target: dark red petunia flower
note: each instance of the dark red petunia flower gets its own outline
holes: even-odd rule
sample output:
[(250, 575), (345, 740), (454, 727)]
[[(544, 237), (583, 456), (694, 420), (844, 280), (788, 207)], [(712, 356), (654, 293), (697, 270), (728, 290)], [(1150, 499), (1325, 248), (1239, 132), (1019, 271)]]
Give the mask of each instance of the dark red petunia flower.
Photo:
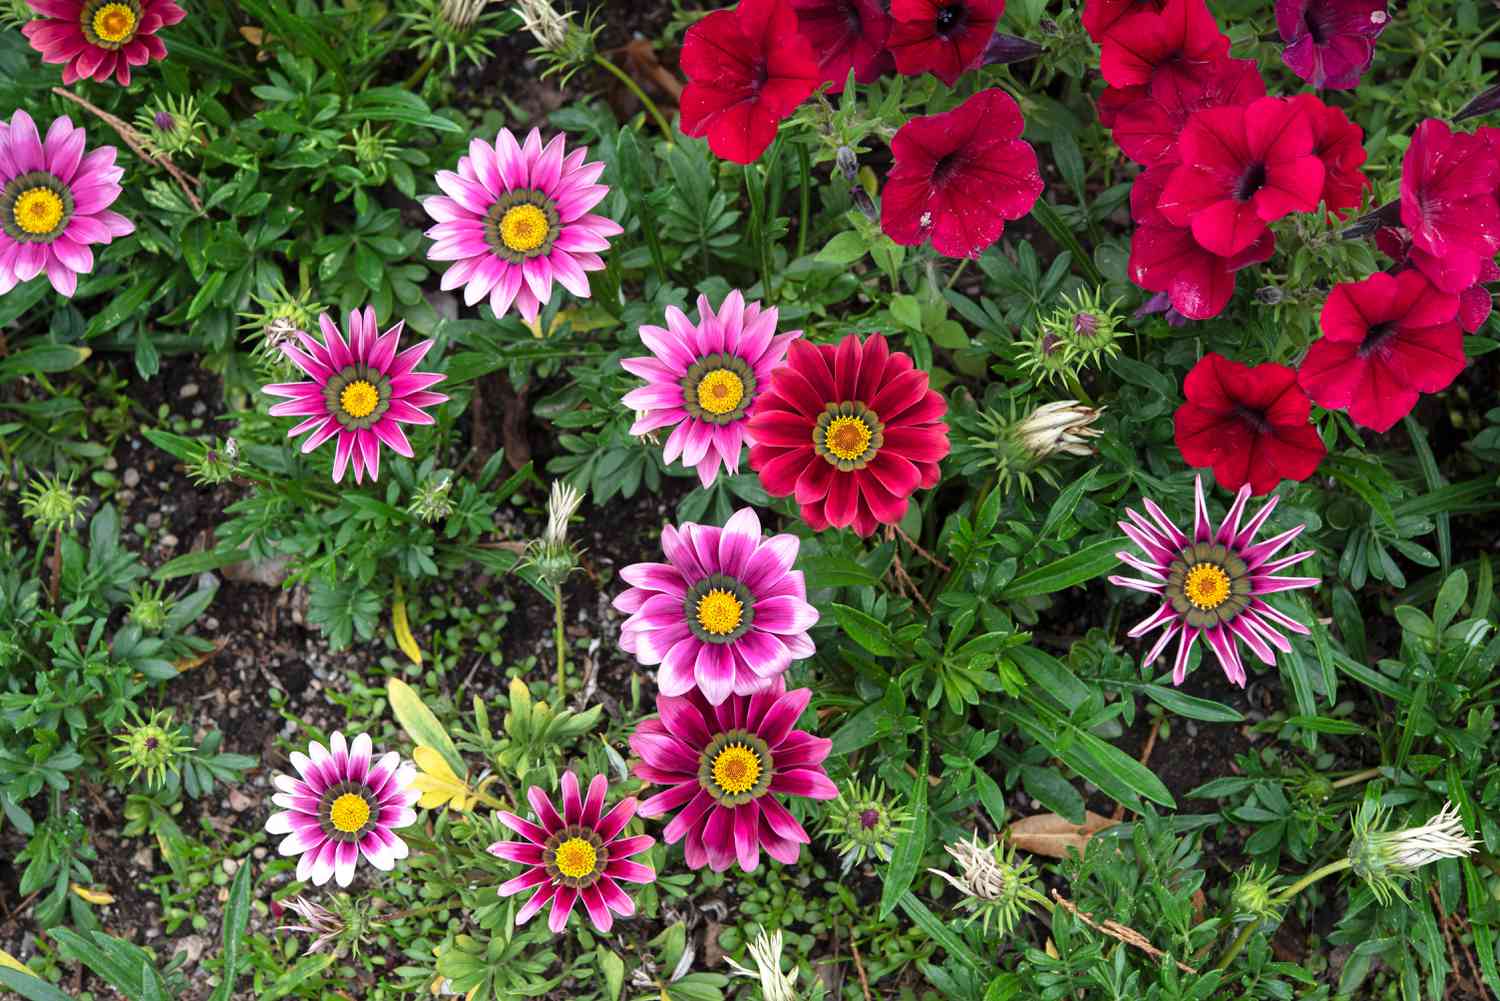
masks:
[(897, 70), (904, 75), (917, 75), (928, 71), (950, 86), (979, 60), (1005, 7), (1004, 0), (892, 0), (889, 11), (893, 20), (887, 46), (894, 59)]
[(1201, 247), (1187, 226), (1177, 226), (1168, 221), (1156, 207), (1167, 179), (1177, 164), (1170, 156), (1137, 177), (1131, 192), (1132, 215), (1136, 225), (1132, 235), (1129, 269), (1132, 281), (1149, 291), (1167, 294), (1171, 307), (1184, 317), (1203, 321), (1219, 314), (1229, 302), (1235, 287), (1235, 271), (1270, 258), (1275, 248), (1274, 236), (1268, 229), (1255, 244), (1233, 257), (1221, 257)]
[[(1475, 333), (1487, 320), (1493, 308), (1493, 295), (1486, 286), (1500, 280), (1500, 268), (1494, 260), (1486, 258), (1481, 262), (1480, 271), (1474, 284), (1458, 293), (1459, 302), (1458, 321), (1465, 333)], [(1387, 226), (1377, 230), (1374, 237), (1377, 247), (1396, 262), (1387, 273), (1396, 274), (1407, 269), (1416, 267), (1409, 234), (1403, 227)]]
[[(1155, 78), (1149, 87), (1107, 88), (1100, 100), (1100, 122), (1113, 129), (1113, 137), (1124, 153), (1136, 162), (1150, 166), (1173, 149), (1180, 133), (1193, 112), (1216, 107), (1245, 105), (1265, 95), (1265, 86), (1255, 61), (1227, 58), (1203, 64), (1195, 75), (1163, 74)], [(1105, 122), (1105, 103), (1113, 105), (1112, 125)]]
[(1401, 222), (1412, 236), (1412, 261), (1440, 290), (1457, 294), (1475, 283), (1484, 259), (1493, 258), (1500, 247), (1500, 157), (1484, 136), (1452, 132), (1444, 121), (1429, 118), (1418, 126), (1403, 159), (1401, 186)]
[(1303, 481), (1312, 475), (1327, 451), (1314, 426), (1309, 423), (1311, 403), (1297, 382), (1297, 373), (1289, 367), (1271, 363), (1248, 367), (1213, 353), (1205, 355), (1188, 374), (1183, 385), (1186, 403), (1174, 413), (1175, 441), (1187, 464), (1197, 468), (1212, 467), (1219, 486), (1233, 491), (1248, 483), (1253, 494), (1269, 493), (1284, 479)]
[(1390, 22), (1386, 0), (1277, 0), (1275, 8), (1278, 31), (1286, 44), (1282, 55), (1284, 63), (1299, 77), (1317, 89), (1347, 89), (1355, 87), (1372, 62), (1375, 40)]
[(1321, 407), (1346, 410), (1356, 423), (1383, 433), (1412, 410), (1420, 394), (1440, 391), (1449, 385), (1464, 368), (1463, 336), (1458, 323), (1459, 297), (1437, 290), (1419, 271), (1409, 269), (1394, 275), (1376, 273), (1362, 281), (1335, 285), (1320, 315), (1323, 336), (1310, 347), (1297, 375), (1301, 386)]
[(977, 258), (1002, 235), (1006, 221), (1026, 216), (1043, 190), (1036, 154), (1030, 145), (1019, 138), (1025, 125), (1016, 102), (1001, 89), (983, 90), (948, 112), (910, 119), (893, 137), (891, 147), (895, 162), (882, 193), (881, 220), (883, 231), (898, 244), (916, 245), (930, 239), (935, 250), (947, 256)]
[(1295, 211), (1315, 211), (1323, 188), (1325, 172), (1322, 161), (1314, 155), (1312, 129), (1304, 114), (1289, 99), (1261, 98), (1243, 107), (1221, 107), (1193, 113), (1178, 139), (1178, 155), (1182, 162), (1170, 176), (1158, 207), (1171, 224), (1191, 227), (1194, 237), (1204, 248), (1222, 256), (1234, 256), (1253, 246), (1268, 230), (1268, 223)]
[(1313, 134), (1313, 153), (1324, 163), (1325, 177), (1321, 198), (1329, 211), (1335, 214), (1360, 207), (1365, 192), (1371, 185), (1361, 169), (1368, 156), (1362, 144), (1364, 131), (1350, 120), (1342, 109), (1326, 104), (1312, 94), (1301, 94), (1291, 99), (1305, 113)]
[(796, 12), (800, 32), (810, 43), (819, 60), (819, 69), (832, 94), (842, 93), (851, 70), (859, 84), (871, 83), (894, 66), (886, 46), (891, 20), (880, 0), (791, 0), (791, 6)]
[(1160, 12), (1146, 10), (1123, 17), (1112, 25), (1101, 43), (1101, 73), (1110, 85), (1118, 87), (1149, 84), (1160, 75), (1198, 77), (1205, 63), (1217, 62), (1227, 56), (1229, 44), (1203, 0), (1168, 0)]
[(797, 18), (788, 0), (741, 0), (734, 8), (712, 12), (687, 31), (679, 63), (689, 81), (680, 100), (682, 131), (689, 136), (706, 137), (714, 154), (739, 163), (750, 163), (759, 157), (775, 138), (779, 123), (816, 89), (822, 79), (811, 45), (797, 30)]
[(793, 341), (785, 364), (773, 373), (770, 386), (753, 403), (747, 430), (751, 440), (750, 463), (767, 492), (776, 497), (794, 496), (807, 523), (815, 530), (852, 526), (861, 537), (872, 534), (878, 524), (897, 524), (907, 512), (909, 496), (918, 488), (929, 489), (939, 483), (939, 461), (950, 452), (948, 431), (943, 419), (947, 408), (943, 396), (929, 388), (928, 376), (903, 352), (890, 353), (886, 338), (874, 333), (863, 341), (851, 333), (836, 346)]
[(62, 80), (66, 86), (85, 78), (104, 83), (112, 75), (121, 86), (129, 86), (132, 68), (167, 58), (167, 48), (156, 32), (182, 21), (187, 13), (171, 0), (26, 0), (39, 17), (23, 25), (22, 32), (47, 63), (63, 63)]
[(1085, 0), (1081, 20), (1089, 36), (1097, 43), (1102, 43), (1111, 28), (1122, 19), (1134, 13), (1143, 12), (1160, 13), (1166, 5), (1167, 0)]

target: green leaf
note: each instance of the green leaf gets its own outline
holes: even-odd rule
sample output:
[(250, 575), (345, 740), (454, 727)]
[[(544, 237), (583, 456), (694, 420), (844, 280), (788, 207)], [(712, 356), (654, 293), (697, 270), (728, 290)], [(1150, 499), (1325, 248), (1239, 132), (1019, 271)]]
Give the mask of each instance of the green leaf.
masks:
[(1020, 768), (1022, 788), (1045, 808), (1061, 816), (1072, 823), (1081, 824), (1085, 821), (1085, 799), (1064, 776), (1054, 768), (1023, 764)]
[(816, 261), (843, 267), (853, 263), (864, 257), (868, 249), (865, 241), (857, 232), (845, 230), (832, 238), (817, 255)]
[(303, 984), (329, 967), (334, 961), (335, 957), (327, 953), (319, 955), (305, 956), (273, 982), (267, 992), (258, 996), (257, 1001), (275, 1001), (291, 993)]
[(1183, 717), (1206, 722), (1231, 723), (1243, 721), (1243, 715), (1235, 709), (1217, 702), (1187, 695), (1177, 690), (1152, 684), (1140, 686), (1147, 696), (1167, 710)]
[(1088, 489), (1099, 470), (1100, 466), (1091, 466), (1084, 474), (1061, 491), (1058, 497), (1051, 507), (1041, 529), (1037, 533), (1039, 539), (1055, 539), (1058, 530), (1072, 515), (1084, 492)]
[(609, 1001), (618, 1001), (623, 991), (625, 971), (625, 964), (623, 959), (616, 953), (600, 945), (596, 951), (598, 967), (604, 978)]
[(76, 1001), (73, 997), (60, 991), (48, 982), (31, 973), (23, 973), (4, 966), (0, 966), (0, 987), (6, 987), (28, 1001)]
[(1023, 690), (1022, 697), (1036, 716), (1032, 716), (1013, 708), (1000, 710), (1030, 736), (1079, 774), (1121, 803), (1140, 812), (1143, 808), (1139, 798), (1143, 796), (1163, 806), (1175, 809), (1175, 801), (1157, 776), (1134, 758), (1083, 729), (1041, 703), (1034, 694)]
[(895, 656), (899, 653), (893, 636), (888, 626), (864, 612), (848, 606), (834, 603), (831, 608), (836, 618), (846, 634), (867, 651), (878, 656)]
[(217, 569), (240, 562), (249, 557), (249, 550), (229, 549), (188, 553), (170, 560), (157, 569), (152, 575), (152, 580), (163, 581)]
[(40, 344), (21, 349), (0, 360), (0, 382), (32, 373), (54, 373), (66, 371), (80, 364), (91, 355), (90, 348), (56, 344)]
[(947, 923), (937, 917), (917, 898), (904, 890), (899, 899), (900, 906), (917, 926), (952, 957), (958, 959), (978, 972), (987, 973), (990, 967), (977, 956), (958, 935), (954, 934)]
[(241, 944), (248, 925), (250, 910), (250, 893), (252, 878), (252, 866), (250, 858), (241, 860), (230, 890), (223, 917), (223, 934), (221, 982), (211, 996), (210, 1001), (229, 1001), (238, 975)]
[(1468, 582), (1466, 572), (1462, 569), (1456, 569), (1445, 580), (1436, 599), (1433, 617), (1438, 634), (1443, 632), (1458, 614), (1468, 594)]
[(929, 817), (927, 805), (930, 744), (927, 733), (924, 729), (920, 734), (921, 747), (910, 803), (913, 819), (910, 833), (898, 842), (885, 874), (878, 920), (884, 921), (900, 905), (916, 875), (926, 848)]
[(1095, 578), (1119, 564), (1115, 554), (1125, 543), (1125, 539), (1113, 538), (1095, 543), (1058, 560), (1020, 575), (1000, 592), (1001, 599), (1015, 600), (1053, 593)]
[(461, 777), (468, 774), (468, 768), (446, 730), (416, 692), (401, 679), (390, 678), (387, 685), (388, 698), (394, 716), (415, 744), (430, 747), (439, 752), (456, 774)]

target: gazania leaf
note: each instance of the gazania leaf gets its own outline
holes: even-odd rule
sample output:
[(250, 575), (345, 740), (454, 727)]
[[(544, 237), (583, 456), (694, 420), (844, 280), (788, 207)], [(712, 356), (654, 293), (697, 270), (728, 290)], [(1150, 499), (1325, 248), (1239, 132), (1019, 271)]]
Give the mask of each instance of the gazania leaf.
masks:
[(398, 598), (393, 605), (392, 611), (393, 629), (398, 647), (402, 650), (415, 665), (421, 666), (423, 662), (422, 652), (411, 630), (404, 599)]
[(393, 678), (388, 681), (387, 692), (393, 714), (414, 744), (436, 749), (453, 770), (455, 775), (467, 774), (467, 769), (453, 742), (442, 725), (413, 689), (400, 679)]
[(69, 887), (76, 896), (93, 905), (102, 906), (113, 903), (115, 899), (109, 892), (87, 888), (73, 882)]

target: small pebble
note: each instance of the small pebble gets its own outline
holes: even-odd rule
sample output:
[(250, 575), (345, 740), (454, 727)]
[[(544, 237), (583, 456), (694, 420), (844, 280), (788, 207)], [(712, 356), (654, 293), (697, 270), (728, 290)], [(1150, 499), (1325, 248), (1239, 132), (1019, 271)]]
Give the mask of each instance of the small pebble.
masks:
[(197, 396), (200, 390), (198, 384), (194, 383), (187, 383), (181, 387), (179, 394), (179, 398), (184, 399), (189, 399)]
[(134, 468), (129, 468), (125, 470), (122, 478), (123, 482), (127, 488), (134, 488), (139, 484), (141, 477), (140, 473)]

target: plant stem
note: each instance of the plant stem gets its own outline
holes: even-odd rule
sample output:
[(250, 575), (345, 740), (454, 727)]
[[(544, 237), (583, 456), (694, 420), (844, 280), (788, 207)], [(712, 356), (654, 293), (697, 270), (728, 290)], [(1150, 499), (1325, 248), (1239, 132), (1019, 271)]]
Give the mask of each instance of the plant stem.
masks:
[(557, 662), (557, 683), (559, 704), (566, 702), (566, 652), (564, 628), (564, 600), (560, 583), (553, 586), (553, 599), (555, 611), (554, 636)]
[[(1327, 876), (1348, 869), (1352, 864), (1349, 858), (1345, 857), (1325, 865), (1309, 873), (1277, 894), (1274, 899), (1277, 904), (1285, 904), (1311, 884)], [(1215, 965), (1213, 969), (1225, 969), (1246, 945), (1250, 937), (1259, 925), (1258, 921), (1252, 921), (1245, 926), (1220, 959)]]
[(1337, 789), (1360, 783), (1378, 777), (1382, 771), (1378, 767), (1364, 770), (1331, 782), (1331, 788)]
[(603, 55), (596, 52), (594, 56), (594, 62), (620, 80), (642, 105), (655, 122), (669, 145), (674, 145), (674, 135), (671, 127), (656, 104), (631, 77)]
[(407, 80), (403, 88), (411, 92), (416, 90), (434, 66), (439, 54), (438, 49), (435, 47)]
[(800, 200), (799, 223), (795, 260), (805, 256), (810, 222), (811, 183), (810, 170), (810, 155), (805, 144), (797, 143), (799, 174), (799, 190)]

